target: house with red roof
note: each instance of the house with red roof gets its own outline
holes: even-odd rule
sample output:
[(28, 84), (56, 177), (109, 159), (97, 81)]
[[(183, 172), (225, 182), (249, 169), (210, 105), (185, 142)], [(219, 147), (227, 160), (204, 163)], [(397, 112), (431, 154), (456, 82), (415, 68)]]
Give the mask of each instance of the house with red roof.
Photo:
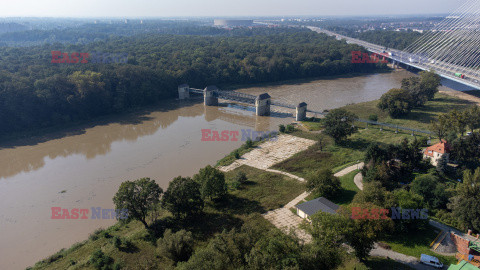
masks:
[(436, 144), (426, 148), (424, 152), (424, 159), (430, 159), (430, 161), (433, 166), (437, 166), (439, 160), (445, 155), (448, 163), (449, 159), (451, 150), (451, 146), (449, 145), (447, 141), (443, 140), (442, 141)]

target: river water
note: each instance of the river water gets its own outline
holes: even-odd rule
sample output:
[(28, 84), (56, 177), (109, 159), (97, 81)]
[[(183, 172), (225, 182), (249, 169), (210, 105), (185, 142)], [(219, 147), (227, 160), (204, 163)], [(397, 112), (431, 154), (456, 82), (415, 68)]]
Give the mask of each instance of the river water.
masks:
[[(188, 101), (168, 100), (147, 111), (109, 118), (70, 130), (57, 132), (44, 137), (14, 142), (0, 147), (0, 269), (22, 269), (76, 242), (86, 239), (91, 232), (100, 227), (106, 228), (116, 222), (110, 219), (51, 220), (51, 207), (60, 207), (69, 209), (99, 207), (106, 209), (114, 208), (112, 198), (122, 181), (148, 177), (156, 180), (162, 188), (166, 189), (170, 180), (179, 175), (191, 176), (204, 166), (212, 164), (240, 145), (243, 141), (201, 142), (201, 129), (232, 130), (250, 129), (260, 131), (276, 131), (279, 124), (295, 120), (282, 114), (271, 117), (256, 117), (252, 110), (240, 110), (231, 106), (213, 107), (204, 107), (200, 98)], [(319, 110), (330, 109), (344, 105), (377, 99), (389, 89), (400, 86), (401, 79), (412, 76), (408, 71), (397, 71), (390, 73), (369, 75), (350, 78), (342, 78), (237, 89), (250, 94), (269, 93), (273, 98), (290, 103), (308, 102), (308, 109)]]

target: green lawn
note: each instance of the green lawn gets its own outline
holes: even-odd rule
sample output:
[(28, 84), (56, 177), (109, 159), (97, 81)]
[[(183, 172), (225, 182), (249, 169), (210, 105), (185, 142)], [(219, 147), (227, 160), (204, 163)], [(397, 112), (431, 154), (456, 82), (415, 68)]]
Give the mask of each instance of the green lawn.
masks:
[(317, 119), (315, 122), (311, 121), (302, 121), (302, 124), (310, 131), (318, 131), (323, 129), (323, 127), (324, 123), (323, 123), (322, 119)]
[[(226, 174), (227, 179), (232, 179), (239, 170), (245, 172), (249, 181), (238, 190), (230, 192), (231, 194), (239, 198), (257, 202), (262, 209), (263, 210), (258, 212), (264, 212), (282, 207), (305, 191), (305, 184), (303, 183), (283, 175), (268, 172), (248, 166), (242, 164), (242, 166)], [(240, 207), (246, 208), (245, 205)], [(252, 213), (255, 209), (251, 209)]]
[(381, 242), (388, 244), (392, 250), (400, 253), (419, 258), (421, 254), (425, 254), (434, 256), (440, 259), (444, 265), (456, 264), (457, 261), (454, 256), (444, 256), (436, 253), (430, 250), (430, 245), (433, 240), (438, 236), (439, 230), (429, 225), (428, 225), (426, 229), (412, 232), (403, 235), (399, 234), (392, 236), (387, 237), (381, 240)]

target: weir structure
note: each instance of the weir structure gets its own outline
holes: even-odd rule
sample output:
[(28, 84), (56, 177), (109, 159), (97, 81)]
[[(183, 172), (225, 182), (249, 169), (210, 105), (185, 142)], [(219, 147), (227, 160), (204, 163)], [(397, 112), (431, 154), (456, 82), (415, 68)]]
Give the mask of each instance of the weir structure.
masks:
[(224, 91), (213, 85), (208, 86), (204, 89), (190, 88), (188, 84), (183, 84), (178, 87), (178, 96), (180, 100), (182, 100), (190, 98), (190, 93), (202, 94), (204, 98), (204, 106), (218, 106), (218, 99), (238, 102), (253, 105), (255, 106), (255, 114), (258, 116), (269, 116), (271, 112), (271, 106), (274, 106), (292, 109), (296, 109), (295, 118), (298, 122), (306, 119), (307, 105), (304, 101), (297, 106), (293, 106), (285, 103), (277, 102), (272, 102), (271, 96), (267, 93), (264, 93), (256, 96), (234, 91)]

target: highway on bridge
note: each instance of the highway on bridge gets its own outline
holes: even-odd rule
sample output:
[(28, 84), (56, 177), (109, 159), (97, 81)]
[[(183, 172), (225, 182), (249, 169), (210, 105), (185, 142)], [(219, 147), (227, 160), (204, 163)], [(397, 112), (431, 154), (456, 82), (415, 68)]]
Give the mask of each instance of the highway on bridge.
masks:
[[(309, 29), (318, 33), (323, 33), (330, 36), (334, 36), (339, 40), (345, 39), (347, 43), (357, 44), (364, 47), (369, 51), (383, 56), (397, 62), (422, 70), (433, 70), (442, 77), (480, 90), (480, 77), (469, 76), (464, 78), (463, 79), (455, 76), (456, 71), (442, 68), (442, 62), (438, 61), (433, 61), (423, 57), (402, 51), (371, 43), (361, 40), (338, 34), (318, 27), (306, 26)], [(464, 67), (458, 67), (458, 70), (462, 70)]]

